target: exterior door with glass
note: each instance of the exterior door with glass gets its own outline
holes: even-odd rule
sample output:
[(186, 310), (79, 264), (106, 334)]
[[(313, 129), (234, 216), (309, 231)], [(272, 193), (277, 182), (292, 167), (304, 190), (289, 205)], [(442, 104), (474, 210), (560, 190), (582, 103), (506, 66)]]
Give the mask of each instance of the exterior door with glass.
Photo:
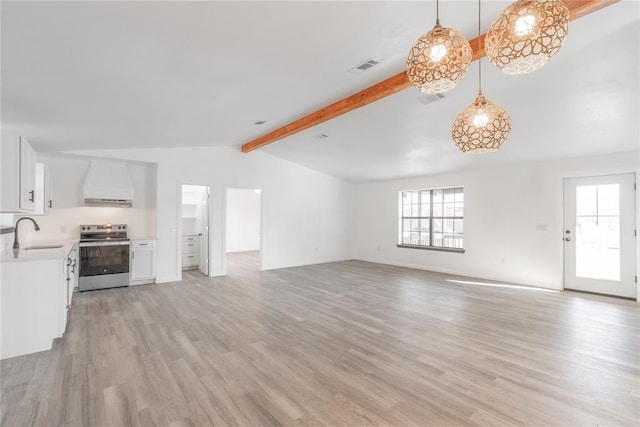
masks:
[(577, 290), (631, 298), (636, 298), (636, 278), (635, 173), (604, 176), (564, 179), (564, 289)]

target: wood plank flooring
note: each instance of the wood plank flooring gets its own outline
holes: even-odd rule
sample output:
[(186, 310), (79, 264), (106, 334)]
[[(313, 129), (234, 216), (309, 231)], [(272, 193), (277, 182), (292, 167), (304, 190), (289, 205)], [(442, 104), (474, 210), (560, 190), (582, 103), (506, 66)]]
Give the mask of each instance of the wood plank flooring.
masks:
[(259, 272), (255, 252), (230, 256), (227, 278), (206, 278), (197, 271), (187, 272), (182, 282), (80, 293), (74, 298), (67, 332), (51, 351), (6, 360), (1, 363), (2, 426), (225, 426), (314, 426), (539, 425), (638, 425), (640, 418), (640, 311), (637, 302), (569, 292), (551, 292), (456, 283), (450, 280), (474, 281), (468, 278), (354, 261)]

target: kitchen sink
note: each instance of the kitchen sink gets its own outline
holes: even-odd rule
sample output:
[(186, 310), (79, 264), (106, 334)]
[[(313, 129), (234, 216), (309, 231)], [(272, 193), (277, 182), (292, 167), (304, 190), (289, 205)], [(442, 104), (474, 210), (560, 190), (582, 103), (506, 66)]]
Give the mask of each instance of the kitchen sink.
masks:
[(54, 249), (61, 248), (65, 245), (59, 244), (55, 245), (47, 245), (31, 246), (23, 248), (23, 250), (33, 250), (50, 249)]

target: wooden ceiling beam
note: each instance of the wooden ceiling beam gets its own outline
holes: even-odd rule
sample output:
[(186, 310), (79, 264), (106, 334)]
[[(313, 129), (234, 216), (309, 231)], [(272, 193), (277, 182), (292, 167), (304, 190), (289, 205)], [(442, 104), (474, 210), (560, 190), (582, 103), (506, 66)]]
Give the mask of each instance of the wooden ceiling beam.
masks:
[[(411, 86), (412, 85), (405, 71), (401, 72), (358, 92), (320, 109), (264, 135), (242, 145), (242, 152), (247, 153), (304, 130), (394, 94)], [(613, 4), (621, 0), (563, 0), (570, 12), (570, 20), (574, 20)], [(486, 55), (483, 47), (486, 34), (482, 35), (469, 41), (473, 52), (472, 62)]]

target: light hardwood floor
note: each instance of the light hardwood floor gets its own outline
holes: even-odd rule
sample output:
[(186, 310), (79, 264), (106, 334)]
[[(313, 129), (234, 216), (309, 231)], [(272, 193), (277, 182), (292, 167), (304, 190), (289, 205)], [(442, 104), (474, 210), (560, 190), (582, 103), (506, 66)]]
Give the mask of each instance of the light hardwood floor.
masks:
[(74, 297), (67, 333), (52, 351), (2, 361), (2, 426), (39, 425), (90, 426), (295, 425), (363, 426), (376, 425), (637, 425), (640, 417), (639, 305), (632, 301), (569, 292), (559, 293), (455, 283), (466, 278), (355, 261), (258, 272), (255, 254), (239, 254), (229, 261), (228, 277), (208, 279), (196, 271), (186, 273), (183, 282), (80, 293)]

